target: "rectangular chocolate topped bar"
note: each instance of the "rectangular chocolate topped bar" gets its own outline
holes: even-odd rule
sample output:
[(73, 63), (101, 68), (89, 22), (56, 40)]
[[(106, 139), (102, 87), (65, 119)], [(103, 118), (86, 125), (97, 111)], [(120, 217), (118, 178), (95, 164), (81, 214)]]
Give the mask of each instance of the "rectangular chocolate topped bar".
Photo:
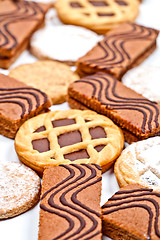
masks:
[(49, 5), (45, 4), (32, 2), (22, 1), (14, 1), (7, 0), (3, 1), (0, 1), (0, 68), (8, 68), (11, 64), (28, 45), (29, 39), (34, 31), (44, 23), (45, 14), (49, 8)]
[(68, 100), (69, 104), (72, 108), (84, 109), (88, 108), (105, 115), (113, 120), (115, 124), (121, 127), (124, 133), (125, 139), (128, 143), (135, 141), (141, 140), (153, 136), (160, 135), (160, 106), (154, 102), (151, 101), (127, 87), (111, 75), (104, 73), (100, 72), (93, 75), (83, 78), (80, 80), (76, 81), (69, 86), (68, 92), (69, 96)]
[(51, 106), (51, 102), (47, 95), (41, 91), (35, 88), (30, 87), (25, 84), (5, 75), (1, 74), (0, 75), (0, 134), (10, 138), (14, 138), (17, 131), (24, 121), (38, 114), (46, 111)]
[(112, 30), (107, 33), (102, 41), (101, 41), (92, 49), (85, 55), (78, 59), (76, 63), (77, 67), (77, 71), (81, 76), (90, 75), (96, 72), (102, 71), (103, 72), (109, 73), (120, 79), (125, 72), (131, 68), (132, 68), (139, 64), (149, 56), (153, 52), (156, 47), (156, 39), (158, 35), (158, 31), (154, 29), (142, 26), (132, 23), (125, 23), (120, 25), (116, 28)]
[(101, 226), (101, 210), (100, 206), (101, 184), (101, 170), (99, 166), (94, 164), (72, 164), (68, 165), (61, 165), (53, 167), (50, 167), (44, 170), (41, 198), (40, 209), (39, 236), (38, 240), (49, 240), (53, 239), (57, 240), (66, 239), (79, 239), (83, 240), (87, 239), (98, 240), (102, 239)]

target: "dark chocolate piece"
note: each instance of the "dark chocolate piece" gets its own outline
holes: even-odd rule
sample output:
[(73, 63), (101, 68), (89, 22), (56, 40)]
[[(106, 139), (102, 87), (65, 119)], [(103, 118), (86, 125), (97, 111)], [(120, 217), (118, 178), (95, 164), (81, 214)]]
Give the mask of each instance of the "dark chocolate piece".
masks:
[(72, 145), (78, 143), (82, 141), (82, 139), (80, 131), (76, 130), (75, 131), (67, 132), (58, 136), (58, 142), (61, 148), (62, 147)]
[(50, 144), (47, 138), (43, 138), (45, 139), (40, 139), (34, 140), (32, 141), (33, 149), (36, 150), (41, 153), (44, 152), (46, 152), (50, 150)]
[(52, 122), (53, 127), (58, 127), (70, 125), (74, 124), (77, 122), (73, 119), (69, 119), (65, 118), (67, 119), (60, 119), (52, 121)]
[(74, 161), (80, 159), (89, 159), (89, 156), (86, 150), (84, 149), (82, 150), (77, 151), (67, 154), (65, 154), (64, 157), (65, 159), (69, 159), (70, 161)]

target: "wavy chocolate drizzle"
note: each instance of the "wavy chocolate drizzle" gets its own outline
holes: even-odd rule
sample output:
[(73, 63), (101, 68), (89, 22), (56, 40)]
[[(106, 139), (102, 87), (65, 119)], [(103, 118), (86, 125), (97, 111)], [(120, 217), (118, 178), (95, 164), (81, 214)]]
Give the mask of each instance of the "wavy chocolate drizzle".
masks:
[[(129, 190), (117, 192), (114, 196), (110, 198), (107, 204), (106, 204), (101, 208), (105, 209), (109, 208), (111, 209), (103, 211), (103, 214), (106, 215), (121, 210), (132, 208), (142, 208), (146, 210), (148, 212), (149, 216), (149, 221), (147, 235), (148, 233), (147, 239), (151, 240), (152, 224), (154, 227), (156, 235), (160, 238), (160, 229), (158, 228), (159, 214), (159, 210), (160, 194), (155, 192), (154, 193), (152, 189), (136, 189), (132, 190)], [(148, 202), (152, 203), (152, 204), (155, 209), (155, 215), (154, 213), (151, 208), (151, 207), (146, 204), (146, 202)], [(159, 198), (158, 200), (153, 199), (152, 196), (155, 196)], [(128, 198), (132, 198), (133, 199), (126, 200), (124, 200)], [(113, 201), (112, 203), (108, 203), (111, 201)], [(145, 202), (143, 203), (138, 203), (140, 202)], [(116, 201), (116, 203), (113, 202)]]
[(11, 3), (14, 4), (16, 9), (12, 11), (7, 11), (9, 12), (2, 14), (1, 12), (0, 17), (0, 47), (2, 47), (6, 46), (12, 42), (13, 42), (12, 45), (7, 48), (8, 49), (10, 50), (14, 48), (18, 43), (16, 36), (12, 31), (13, 30), (9, 29), (9, 25), (15, 23), (15, 24), (22, 21), (38, 21), (37, 15), (40, 14), (44, 14), (44, 12), (42, 8), (36, 3), (34, 2), (30, 2), (20, 1), (19, 2), (15, 2)]
[[(40, 96), (41, 96), (43, 100), (41, 104), (42, 105), (46, 103), (47, 101), (47, 95), (41, 91), (37, 89), (29, 87), (25, 87), (23, 88), (9, 88), (11, 89), (4, 88), (0, 88), (0, 104), (4, 103), (15, 104), (19, 105), (21, 107), (22, 111), (21, 118), (23, 118), (25, 114), (27, 114), (36, 109), (33, 109), (33, 103), (32, 105), (33, 100), (33, 96), (36, 102), (36, 107), (37, 109), (40, 105)], [(22, 99), (27, 101), (27, 104), (22, 103), (21, 100)], [(30, 97), (27, 95), (31, 95), (31, 97)]]
[(102, 57), (95, 58), (90, 60), (86, 60), (85, 62), (89, 64), (100, 65), (101, 63), (101, 69), (110, 69), (116, 67), (117, 69), (117, 67), (121, 68), (123, 66), (121, 65), (127, 58), (127, 60), (131, 60), (132, 58), (129, 54), (127, 50), (127, 47), (125, 47), (126, 42), (132, 41), (135, 40), (151, 40), (151, 35), (154, 34), (157, 36), (157, 31), (153, 29), (134, 24), (130, 24), (130, 30), (128, 30), (123, 33), (112, 34), (108, 36), (105, 37), (104, 40), (100, 41), (98, 44), (99, 47), (103, 53), (102, 52)]
[[(124, 97), (122, 92), (120, 96), (117, 92), (118, 88), (116, 89), (117, 84), (117, 80), (113, 77), (110, 75), (99, 72), (99, 73), (96, 74), (77, 81), (74, 83), (84, 82), (82, 83), (89, 84), (93, 89), (94, 90), (90, 93), (90, 97), (95, 97), (101, 104), (107, 106), (105, 107), (110, 109), (117, 110), (130, 110), (140, 112), (142, 113), (142, 119), (141, 132), (146, 133), (147, 124), (150, 132), (152, 131), (152, 123), (154, 123), (157, 129), (159, 127), (159, 123), (158, 119), (159, 115), (159, 109), (157, 104), (143, 97), (139, 98), (125, 97), (125, 94)], [(152, 112), (154, 108), (155, 112)], [(103, 95), (103, 99), (102, 101), (102, 97)]]
[[(95, 184), (100, 181), (101, 181), (101, 177), (96, 179), (96, 170), (91, 165), (83, 164), (79, 165), (74, 164), (70, 165), (59, 165), (68, 170), (69, 176), (61, 182), (56, 185), (43, 194), (42, 199), (47, 197), (48, 201), (48, 205), (40, 204), (41, 209), (50, 213), (53, 213), (65, 219), (69, 222), (69, 226), (67, 230), (66, 230), (61, 234), (52, 240), (57, 240), (62, 237), (67, 240), (68, 239), (78, 240), (85, 236), (85, 239), (92, 239), (92, 237), (98, 235), (101, 231), (96, 230), (98, 225), (97, 217), (101, 217), (99, 213), (80, 202), (77, 198), (78, 193), (90, 186)], [(75, 224), (72, 219), (72, 215), (79, 221), (80, 225), (78, 229), (74, 230)], [(57, 194), (63, 190), (63, 191), (60, 197), (59, 196), (60, 205), (56, 204), (54, 200)], [(92, 223), (90, 228), (86, 227), (86, 222), (83, 216), (87, 217)], [(75, 192), (72, 194), (70, 199), (66, 199), (66, 194), (70, 192), (75, 189)], [(90, 175), (86, 178), (86, 168), (90, 169)], [(79, 170), (79, 175), (75, 175), (74, 167)], [(100, 170), (98, 166), (93, 164), (98, 170)], [(80, 231), (85, 230), (82, 235)], [(69, 188), (66, 191), (65, 188)], [(68, 235), (66, 236), (67, 232)], [(70, 235), (69, 234), (72, 231)]]

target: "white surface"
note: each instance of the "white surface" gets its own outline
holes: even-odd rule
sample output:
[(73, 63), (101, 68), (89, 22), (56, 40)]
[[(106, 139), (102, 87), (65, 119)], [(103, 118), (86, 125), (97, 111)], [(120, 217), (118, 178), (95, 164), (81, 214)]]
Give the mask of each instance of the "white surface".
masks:
[[(0, 231), (1, 235), (0, 240), (11, 240), (9, 239), (17, 240), (37, 240), (38, 232), (39, 205), (29, 211), (21, 215), (14, 218), (8, 220), (0, 221)], [(140, 14), (136, 22), (140, 24), (156, 28), (160, 30), (160, 16), (159, 12), (160, 8), (160, 0), (143, 0), (140, 10)], [(118, 190), (118, 186), (112, 169), (103, 174), (102, 187), (102, 204), (104, 204), (110, 196), (111, 197), (114, 193), (114, 192)], [(0, 161), (19, 161), (15, 152), (14, 147), (14, 141), (4, 137), (0, 135)], [(142, 65), (147, 65), (160, 66), (160, 37), (158, 40), (158, 48), (147, 60), (142, 63)], [(12, 65), (12, 68), (22, 63), (34, 62), (35, 58), (30, 55), (26, 50), (16, 62), (16, 63)], [(51, 110), (61, 110), (69, 108), (66, 102), (64, 104), (53, 106)], [(52, 24), (59, 22), (57, 19), (53, 19)], [(7, 70), (0, 70), (1, 73), (7, 73)], [(160, 79), (157, 79), (157, 84), (160, 85)], [(103, 240), (107, 240), (107, 237), (103, 237)]]

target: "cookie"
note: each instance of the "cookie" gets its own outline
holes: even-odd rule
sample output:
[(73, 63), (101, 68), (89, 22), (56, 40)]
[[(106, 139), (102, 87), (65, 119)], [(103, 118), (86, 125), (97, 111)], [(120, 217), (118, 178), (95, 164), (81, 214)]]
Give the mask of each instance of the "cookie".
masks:
[(124, 133), (125, 139), (128, 143), (132, 143), (134, 141), (138, 141), (149, 137), (158, 135), (160, 132), (160, 106), (154, 102), (152, 102), (146, 98), (127, 87), (111, 75), (104, 73), (100, 72), (93, 75), (86, 77), (80, 79), (71, 84), (68, 89), (68, 101), (71, 108), (78, 108), (83, 109), (86, 107), (99, 113), (103, 114), (112, 119), (115, 123), (121, 127)]
[(76, 64), (77, 66), (77, 72), (82, 76), (86, 75), (90, 75), (96, 72), (100, 71), (108, 73), (113, 75), (117, 78), (120, 79), (125, 72), (131, 68), (132, 68), (139, 64), (144, 60), (155, 50), (156, 46), (156, 39), (158, 35), (158, 31), (154, 29), (146, 27), (131, 23), (125, 23), (118, 26), (118, 27), (110, 31), (105, 35), (103, 40), (101, 41), (85, 55), (77, 60)]
[(0, 30), (1, 28), (0, 35), (0, 68), (8, 68), (27, 47), (31, 36), (33, 32), (39, 28), (44, 22), (45, 13), (48, 11), (49, 5), (39, 3), (22, 1), (11, 1), (8, 0), (4, 1), (0, 1)]
[(53, 61), (47, 60), (43, 60), (45, 61), (38, 61), (34, 63), (21, 65), (15, 68), (10, 71), (9, 76), (13, 77), (18, 80), (30, 85), (31, 86), (39, 89), (43, 91), (51, 98), (52, 102), (52, 104), (58, 104), (62, 103), (66, 101), (67, 91), (68, 85), (79, 78), (79, 76), (75, 73), (73, 73), (69, 66), (65, 65), (65, 64)]
[(120, 154), (124, 144), (123, 135), (121, 131), (111, 120), (104, 116), (102, 116), (91, 111), (69, 110), (63, 111), (55, 111), (40, 115), (25, 122), (16, 135), (15, 146), (16, 151), (20, 160), (40, 173), (42, 173), (46, 166), (63, 164), (80, 163), (95, 163), (101, 165), (103, 173), (109, 168)]
[(0, 199), (0, 219), (3, 219), (13, 217), (22, 213), (26, 211), (32, 207), (38, 202), (40, 195), (40, 185), (41, 187), (40, 179), (36, 173), (34, 171), (27, 167), (22, 164), (15, 162), (1, 162), (0, 165)]
[(152, 239), (156, 240), (160, 239), (159, 213), (160, 203), (160, 192), (155, 191), (150, 188), (145, 188), (138, 184), (131, 184), (126, 187), (122, 188), (111, 197), (106, 204), (104, 204), (102, 208), (103, 210), (103, 233), (109, 237), (116, 240), (120, 239), (127, 240), (145, 240)]
[(44, 171), (42, 189), (40, 209), (39, 235), (38, 240), (63, 239), (87, 239), (98, 240), (102, 239), (101, 226), (101, 210), (100, 206), (101, 184), (101, 170), (98, 165), (90, 164), (72, 164), (70, 165), (62, 165), (48, 168)]
[(99, 36), (95, 33), (89, 30), (84, 28), (71, 25), (66, 25), (54, 26), (50, 24), (49, 24), (44, 27), (46, 28), (41, 29), (35, 33), (32, 37), (30, 45), (30, 50), (33, 55), (40, 59), (47, 59), (56, 60), (70, 65), (74, 65), (78, 58), (79, 58), (88, 52), (98, 41), (102, 39), (102, 36)]
[(46, 112), (51, 105), (51, 101), (50, 100), (45, 93), (35, 88), (33, 88), (10, 77), (2, 74), (0, 74), (0, 134), (10, 138), (14, 138), (17, 131), (24, 121), (38, 114)]
[(128, 21), (134, 21), (137, 16), (139, 12), (139, 1), (137, 0), (131, 1), (133, 0), (109, 0), (111, 1), (105, 0), (58, 0), (55, 5), (58, 15), (61, 21), (66, 24), (71, 24), (80, 26), (85, 27), (94, 31), (100, 34), (104, 34), (109, 30), (115, 27), (119, 24)]
[(160, 77), (160, 68), (157, 66), (142, 66), (135, 68), (135, 69), (128, 72), (123, 76), (122, 80), (123, 84), (141, 94), (152, 101), (154, 101), (160, 104), (160, 94), (159, 96), (160, 89), (158, 84), (157, 83), (157, 79), (159, 79)]
[(132, 144), (126, 148), (118, 159), (115, 165), (115, 169), (114, 169), (116, 177), (120, 186), (125, 186), (130, 183), (138, 183), (144, 186), (160, 189), (160, 182), (159, 157), (158, 153), (160, 149), (160, 138), (158, 135), (157, 137), (153, 137), (146, 140), (141, 141)]

